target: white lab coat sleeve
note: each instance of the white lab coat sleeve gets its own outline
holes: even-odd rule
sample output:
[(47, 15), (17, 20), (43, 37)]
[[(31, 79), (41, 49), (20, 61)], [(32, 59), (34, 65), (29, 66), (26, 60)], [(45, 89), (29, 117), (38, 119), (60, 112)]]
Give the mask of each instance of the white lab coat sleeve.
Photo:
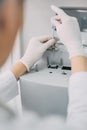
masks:
[(9, 70), (8, 71), (0, 75), (0, 97), (3, 101), (7, 102), (13, 98), (17, 95), (18, 95), (18, 84), (16, 79), (12, 72)]
[(69, 101), (68, 110), (68, 114), (67, 123), (68, 127), (70, 127), (76, 130), (87, 130), (87, 72), (79, 72), (77, 73), (72, 75), (70, 79), (69, 86)]

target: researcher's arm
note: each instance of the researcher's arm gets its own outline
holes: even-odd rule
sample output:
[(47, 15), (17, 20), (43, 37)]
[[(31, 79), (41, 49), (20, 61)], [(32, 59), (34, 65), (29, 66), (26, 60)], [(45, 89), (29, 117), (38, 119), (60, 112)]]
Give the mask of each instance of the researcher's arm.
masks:
[(11, 68), (12, 73), (13, 73), (17, 80), (19, 79), (21, 75), (22, 75), (27, 71), (29, 71), (32, 66), (33, 66), (35, 62), (39, 60), (47, 49), (51, 46), (54, 45), (55, 41), (55, 40), (50, 37), (46, 36), (41, 36), (43, 37), (35, 37), (31, 39), (28, 46), (26, 51), (24, 55), (19, 61), (20, 62), (18, 62), (13, 66)]
[(18, 95), (18, 86), (17, 81), (13, 73), (9, 70), (5, 72), (3, 73), (4, 74), (0, 73), (0, 99), (1, 99), (6, 102), (7, 102), (12, 99)]
[(72, 69), (72, 73), (73, 73), (70, 79), (69, 86), (69, 98), (68, 115), (68, 120), (67, 122), (68, 126), (72, 127), (77, 130), (77, 129), (81, 130), (80, 129), (86, 130), (87, 128), (87, 60), (85, 52), (84, 52), (81, 40), (80, 31), (78, 23), (76, 18), (68, 16), (64, 11), (54, 6), (52, 6), (52, 10), (59, 15), (54, 17), (51, 20), (52, 23), (55, 27), (56, 25), (58, 35), (61, 41), (63, 42), (67, 49), (68, 50), (71, 62)]

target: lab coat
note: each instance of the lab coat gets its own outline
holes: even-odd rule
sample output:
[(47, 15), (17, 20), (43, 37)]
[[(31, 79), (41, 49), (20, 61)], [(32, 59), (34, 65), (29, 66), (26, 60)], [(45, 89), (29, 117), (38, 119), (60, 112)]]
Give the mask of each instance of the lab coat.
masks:
[(73, 74), (70, 79), (69, 83), (69, 87), (68, 91), (69, 89), (68, 95), (69, 93), (69, 98), (68, 113), (67, 122), (68, 126), (72, 126), (75, 130), (87, 130), (87, 72), (79, 72), (74, 74)]
[[(87, 130), (87, 72), (79, 72), (75, 74), (74, 74), (70, 77), (69, 86), (69, 90), (68, 88), (69, 94), (69, 100), (67, 121), (67, 125), (69, 129), (70, 130), (72, 128), (74, 130)], [(14, 97), (18, 94), (18, 87), (17, 82), (12, 72), (10, 71), (5, 72), (1, 77), (0, 75), (0, 97), (6, 101), (8, 101)], [(51, 123), (52, 125), (52, 121), (51, 119)], [(26, 124), (30, 124), (28, 123), (30, 122), (26, 123)], [(50, 124), (49, 122), (48, 125)], [(42, 127), (43, 129), (43, 124)], [(54, 129), (55, 130), (55, 126)], [(28, 128), (29, 130), (29, 127)]]
[(6, 102), (7, 102), (13, 98), (18, 95), (18, 84), (16, 79), (12, 72), (9, 70), (8, 71), (0, 75), (0, 98)]

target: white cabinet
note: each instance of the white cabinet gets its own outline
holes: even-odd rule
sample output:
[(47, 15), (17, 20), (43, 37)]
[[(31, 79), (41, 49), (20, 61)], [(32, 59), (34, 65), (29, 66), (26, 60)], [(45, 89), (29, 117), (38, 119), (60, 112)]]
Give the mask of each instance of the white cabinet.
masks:
[(68, 96), (68, 88), (67, 90), (68, 85), (68, 81), (70, 73), (68, 71), (66, 75), (61, 74), (59, 69), (45, 69), (38, 72), (35, 72), (35, 71), (31, 73), (25, 75), (20, 78), (20, 87), (22, 100), (23, 108), (25, 108), (31, 111), (33, 111), (37, 113), (41, 116), (45, 116), (54, 114), (55, 115), (60, 114), (58, 115), (66, 116), (67, 114)]

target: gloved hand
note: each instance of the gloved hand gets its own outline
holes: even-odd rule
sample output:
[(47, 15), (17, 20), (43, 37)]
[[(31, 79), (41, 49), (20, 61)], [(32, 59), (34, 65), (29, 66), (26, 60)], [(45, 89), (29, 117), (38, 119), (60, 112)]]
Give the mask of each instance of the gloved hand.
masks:
[(52, 17), (51, 21), (53, 26), (54, 25), (56, 27), (58, 35), (61, 41), (66, 47), (67, 48), (70, 55), (70, 58), (74, 56), (80, 56), (78, 55), (82, 56), (86, 56), (85, 55), (82, 44), (81, 38), (79, 25), (76, 18), (75, 17), (71, 17), (66, 14), (62, 9), (58, 8), (55, 6), (51, 6), (52, 10), (57, 14), (59, 14), (53, 17)]
[(41, 37), (35, 37), (30, 40), (28, 47), (24, 55), (21, 59), (20, 62), (21, 62), (26, 66), (27, 70), (28, 72), (31, 66), (32, 67), (34, 63), (40, 59), (44, 53), (50, 46), (54, 45), (55, 41), (55, 40), (49, 37), (45, 36)]

